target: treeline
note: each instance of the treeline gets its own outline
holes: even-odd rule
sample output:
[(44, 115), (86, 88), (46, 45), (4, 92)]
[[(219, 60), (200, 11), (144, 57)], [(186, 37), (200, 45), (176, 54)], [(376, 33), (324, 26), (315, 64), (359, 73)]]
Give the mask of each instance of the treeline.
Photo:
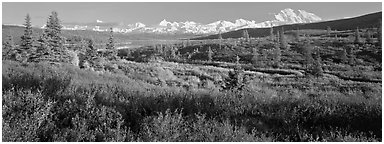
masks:
[(117, 51), (115, 48), (112, 27), (110, 32), (109, 37), (105, 46), (102, 46), (103, 51), (99, 51), (94, 44), (94, 40), (76, 36), (78, 37), (74, 36), (69, 39), (63, 37), (62, 31), (62, 27), (59, 20), (57, 12), (53, 11), (49, 17), (45, 26), (42, 33), (38, 37), (34, 37), (35, 35), (31, 25), (31, 19), (29, 14), (26, 15), (24, 32), (20, 38), (21, 40), (19, 45), (15, 45), (12, 35), (8, 35), (6, 39), (3, 43), (3, 48), (2, 55), (3, 60), (12, 60), (17, 61), (22, 63), (33, 62), (39, 62), (44, 61), (60, 63), (70, 63), (77, 66), (84, 67), (84, 65), (92, 65), (94, 60), (100, 58), (111, 60), (116, 60), (120, 57), (117, 56)]

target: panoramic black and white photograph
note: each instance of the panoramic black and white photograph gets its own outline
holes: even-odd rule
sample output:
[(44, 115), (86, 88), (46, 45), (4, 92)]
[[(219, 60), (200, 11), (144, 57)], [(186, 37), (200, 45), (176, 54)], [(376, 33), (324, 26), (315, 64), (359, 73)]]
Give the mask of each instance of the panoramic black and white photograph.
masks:
[(382, 142), (382, 1), (360, 2), (260, 2), (256, 1), (238, 2), (234, 1), (210, 2), (163, 2), (2, 2), (2, 129), (2, 142)]

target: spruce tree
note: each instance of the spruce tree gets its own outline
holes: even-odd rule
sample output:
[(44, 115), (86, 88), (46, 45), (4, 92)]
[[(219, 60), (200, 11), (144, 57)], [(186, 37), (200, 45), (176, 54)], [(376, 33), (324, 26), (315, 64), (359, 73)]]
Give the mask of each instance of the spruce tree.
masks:
[(53, 11), (49, 17), (46, 26), (44, 30), (45, 35), (43, 36), (44, 38), (45, 36), (47, 49), (49, 50), (48, 61), (69, 63), (71, 58), (68, 52), (68, 50), (64, 45), (64, 41), (62, 36), (61, 35), (61, 29), (62, 27), (59, 20), (57, 12)]
[(249, 35), (247, 30), (243, 30), (243, 38), (245, 38), (245, 41), (248, 42), (249, 42)]
[(331, 33), (331, 29), (328, 25), (327, 27), (327, 36), (330, 36)]
[(31, 20), (29, 14), (27, 14), (25, 20), (25, 25), (24, 23), (25, 28), (24, 33), (21, 37), (21, 42), (20, 46), (21, 52), (22, 62), (26, 62), (28, 60), (29, 54), (33, 53), (34, 50), (33, 45), (32, 31)]
[(219, 49), (221, 49), (222, 45), (222, 39), (223, 39), (220, 31), (218, 35), (219, 43)]
[(125, 57), (126, 58), (132, 57), (131, 56), (132, 53), (130, 49), (127, 49), (126, 53), (127, 51), (127, 53)]
[(211, 62), (212, 62), (212, 57), (213, 53), (210, 46), (208, 48), (208, 61)]
[(368, 43), (372, 43), (372, 37), (371, 39), (372, 36), (371, 31), (368, 29), (367, 29), (365, 34), (366, 42)]
[(225, 79), (224, 84), (222, 87), (223, 89), (235, 91), (239, 90), (243, 90), (242, 89), (244, 86), (243, 70), (241, 69), (240, 62), (239, 63), (240, 59), (238, 55), (236, 57), (236, 65), (234, 69), (235, 70), (230, 70), (228, 73), (228, 78)]
[(270, 37), (271, 41), (274, 41), (275, 37), (274, 39), (273, 28), (272, 26), (270, 29)]
[(176, 59), (177, 57), (176, 52), (176, 50), (177, 52), (176, 47), (172, 47), (174, 46), (170, 47), (170, 58), (172, 59)]
[(113, 34), (113, 30), (114, 29), (110, 28), (110, 38), (109, 36), (108, 41), (106, 45), (106, 55), (107, 59), (112, 60), (116, 60), (117, 58), (117, 50), (115, 49), (114, 40)]
[(342, 63), (347, 63), (348, 57), (347, 58), (347, 53), (346, 49), (343, 48), (341, 52), (340, 58)]
[(280, 31), (280, 40), (279, 38), (280, 42), (279, 40), (280, 44), (280, 48), (283, 49), (287, 49), (287, 44), (286, 39), (284, 35), (284, 31), (282, 31), (284, 30)]
[(13, 42), (13, 38), (11, 34), (10, 34), (8, 35), (7, 36), (7, 37), (5, 41), (3, 41), (2, 46), (2, 60), (15, 60), (15, 54), (17, 53), (15, 49), (14, 43)]
[(275, 53), (274, 51), (275, 56), (274, 59), (274, 65), (272, 65), (276, 68), (279, 68), (280, 67), (281, 59), (281, 51), (280, 47), (276, 44), (274, 44), (274, 49)]
[(219, 32), (218, 37), (219, 40), (222, 40), (223, 39), (221, 33), (222, 32)]
[(244, 73), (242, 68), (240, 64), (240, 59), (238, 55), (236, 57), (236, 67), (234, 72), (235, 74), (235, 78), (234, 82), (236, 82), (235, 86), (237, 90), (241, 90), (244, 85), (243, 74)]
[(187, 42), (187, 46), (191, 46), (192, 45), (190, 39), (188, 39)]
[(359, 28), (356, 28), (355, 34), (355, 38), (354, 42), (357, 44), (358, 44), (362, 41), (360, 41), (360, 37)]
[(94, 46), (94, 43), (92, 39), (89, 39), (87, 43), (86, 55), (86, 59), (90, 61), (92, 61), (97, 58), (97, 50)]
[(293, 35), (295, 39), (295, 41), (299, 42), (298, 41), (300, 40), (299, 31), (297, 29), (294, 33), (293, 31)]
[(259, 65), (259, 57), (258, 59), (259, 55), (259, 54), (257, 50), (257, 47), (254, 47), (252, 53), (252, 60), (251, 60), (254, 67), (258, 67)]
[(30, 56), (30, 61), (34, 62), (47, 61), (49, 60), (50, 55), (52, 55), (51, 50), (48, 46), (47, 43), (47, 37), (45, 33), (44, 33), (38, 38), (37, 42), (36, 51), (32, 52)]
[(304, 60), (304, 64), (307, 70), (308, 69), (309, 69), (313, 62), (312, 52), (312, 48), (309, 42), (307, 40), (302, 47), (302, 51), (304, 58), (305, 62)]
[(312, 69), (311, 73), (315, 76), (322, 76), (323, 74), (323, 70), (321, 65), (321, 61), (320, 52), (318, 49), (315, 55), (315, 59)]
[(59, 49), (63, 48), (63, 43), (61, 35), (61, 31), (62, 25), (61, 27), (60, 20), (58, 19), (58, 15), (57, 12), (53, 11), (49, 17), (47, 22), (45, 30), (44, 30), (47, 35), (47, 37), (48, 45), (54, 49), (54, 50), (59, 51)]
[[(347, 55), (347, 60), (346, 60), (343, 62), (350, 64), (348, 65), (353, 65), (355, 62), (354, 47), (354, 45), (347, 45), (346, 52), (345, 52)], [(344, 60), (344, 57), (343, 58)]]
[(113, 30), (114, 29), (110, 28), (110, 35), (108, 39), (108, 41), (106, 45), (108, 47), (105, 47), (109, 50), (111, 50), (115, 48), (113, 34)]
[(378, 36), (377, 37), (379, 46), (381, 47), (382, 45), (382, 21), (380, 18), (379, 23), (379, 27), (377, 29), (377, 34)]

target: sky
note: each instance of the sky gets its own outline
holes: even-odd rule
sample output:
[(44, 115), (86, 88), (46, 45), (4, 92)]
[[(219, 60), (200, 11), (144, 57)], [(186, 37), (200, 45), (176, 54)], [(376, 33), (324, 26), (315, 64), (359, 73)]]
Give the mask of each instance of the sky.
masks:
[(34, 2), (30, 3), (24, 2), (2, 2), (2, 24), (20, 24), (24, 23), (25, 16), (28, 12), (31, 17), (32, 25), (44, 25), (51, 11), (57, 11), (61, 21), (65, 23), (70, 23), (75, 22), (79, 23), (96, 22), (96, 20), (100, 20), (104, 22), (121, 22), (129, 24), (139, 22), (149, 25), (157, 24), (164, 19), (168, 21), (193, 21), (205, 24), (221, 20), (234, 21), (237, 19), (255, 20), (257, 22), (274, 19), (275, 14), (286, 8), (290, 8), (298, 11), (298, 9), (313, 13), (325, 20), (329, 20), (357, 16), (375, 12), (382, 11), (382, 2), (289, 2), (156, 2), (103, 2)]

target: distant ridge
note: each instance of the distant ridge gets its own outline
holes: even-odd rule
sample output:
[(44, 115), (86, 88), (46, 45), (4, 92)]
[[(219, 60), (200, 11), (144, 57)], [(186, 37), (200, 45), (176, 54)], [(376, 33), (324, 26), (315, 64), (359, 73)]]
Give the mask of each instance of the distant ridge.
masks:
[[(301, 24), (296, 24), (284, 25), (273, 27), (274, 31), (284, 28), (285, 31), (301, 29), (319, 29), (326, 30), (328, 25), (333, 30), (352, 30), (358, 28), (356, 27), (363, 28), (367, 28), (378, 27), (380, 21), (382, 17), (382, 12), (376, 12), (374, 13), (368, 14), (356, 17), (336, 20), (327, 21), (311, 23)], [(270, 33), (270, 28), (246, 28), (246, 29), (251, 37), (264, 37), (269, 35)], [(240, 29), (238, 30), (232, 31), (224, 33), (222, 33), (222, 37), (225, 38), (238, 38), (242, 37), (243, 32), (241, 32), (245, 29)], [(216, 33), (215, 35), (203, 36), (204, 37), (193, 38), (193, 40), (214, 39), (215, 39), (219, 36)]]

